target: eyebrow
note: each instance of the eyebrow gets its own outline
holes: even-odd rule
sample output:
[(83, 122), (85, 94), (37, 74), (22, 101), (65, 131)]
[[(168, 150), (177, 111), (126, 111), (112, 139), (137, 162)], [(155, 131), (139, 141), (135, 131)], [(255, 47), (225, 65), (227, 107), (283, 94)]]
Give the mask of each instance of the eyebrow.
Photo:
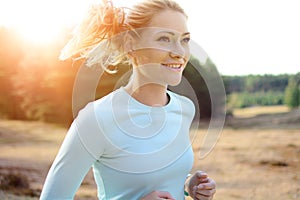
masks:
[[(170, 31), (162, 31), (162, 33), (167, 33), (173, 35), (175, 35), (175, 33)], [(185, 32), (187, 33), (183, 33), (182, 36), (190, 35), (190, 32)]]

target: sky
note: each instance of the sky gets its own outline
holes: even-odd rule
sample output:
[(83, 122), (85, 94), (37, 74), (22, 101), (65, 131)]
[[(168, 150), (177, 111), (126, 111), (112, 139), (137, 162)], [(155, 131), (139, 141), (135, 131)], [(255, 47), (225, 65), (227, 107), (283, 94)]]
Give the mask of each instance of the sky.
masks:
[[(222, 75), (272, 74), (280, 74), (287, 73), (292, 74), (300, 72), (300, 2), (296, 0), (189, 0), (176, 0), (185, 10), (189, 17), (188, 24), (191, 34), (192, 40), (201, 46), (215, 64)], [(26, 38), (35, 42), (51, 42), (51, 39), (58, 35), (64, 26), (73, 26), (83, 15), (90, 2), (97, 2), (94, 0), (0, 0), (0, 25), (16, 28)], [(139, 0), (114, 0), (116, 5), (129, 6)]]

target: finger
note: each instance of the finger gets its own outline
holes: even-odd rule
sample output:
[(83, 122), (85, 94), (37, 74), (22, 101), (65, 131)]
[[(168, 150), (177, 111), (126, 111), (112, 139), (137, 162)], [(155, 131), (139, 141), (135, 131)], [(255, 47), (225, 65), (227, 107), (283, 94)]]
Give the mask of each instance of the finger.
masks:
[(199, 190), (194, 193), (197, 195), (199, 195), (207, 197), (213, 197), (214, 193), (215, 195), (216, 190), (214, 189), (210, 189), (212, 190)]
[(209, 182), (209, 178), (203, 178), (199, 180), (201, 184), (202, 183), (208, 183)]
[(194, 199), (199, 200), (212, 200), (213, 198), (213, 197), (201, 195), (202, 194), (196, 194), (194, 197)]
[(203, 179), (208, 177), (207, 173), (206, 173), (202, 171), (197, 171), (196, 174), (199, 179)]
[(214, 189), (216, 188), (216, 184), (215, 181), (211, 180), (213, 179), (208, 178), (207, 182), (204, 182), (197, 185), (194, 189), (198, 189), (203, 190), (203, 189), (205, 190)]
[(216, 188), (215, 184), (209, 182), (207, 183), (201, 183), (193, 188), (193, 189), (198, 191), (199, 190), (211, 190)]

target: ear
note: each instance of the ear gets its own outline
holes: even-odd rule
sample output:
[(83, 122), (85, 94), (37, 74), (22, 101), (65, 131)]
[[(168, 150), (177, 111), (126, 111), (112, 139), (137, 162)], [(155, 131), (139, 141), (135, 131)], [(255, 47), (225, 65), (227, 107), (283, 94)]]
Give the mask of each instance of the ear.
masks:
[(131, 55), (134, 50), (135, 39), (131, 32), (129, 31), (125, 34), (124, 39), (124, 49), (126, 53), (131, 56)]
[(131, 63), (135, 66), (139, 65), (138, 64), (137, 60), (137, 56), (135, 52), (136, 44), (137, 40), (137, 36), (136, 38), (135, 33), (129, 31), (125, 34), (124, 39), (124, 49), (125, 53), (127, 53), (128, 58), (131, 59)]

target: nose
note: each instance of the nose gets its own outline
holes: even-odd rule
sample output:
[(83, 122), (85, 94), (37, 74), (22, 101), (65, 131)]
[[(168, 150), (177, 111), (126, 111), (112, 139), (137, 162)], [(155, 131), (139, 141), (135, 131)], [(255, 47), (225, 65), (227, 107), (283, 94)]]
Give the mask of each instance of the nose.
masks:
[(170, 52), (170, 56), (174, 59), (180, 59), (184, 58), (184, 56), (174, 52)]
[(183, 52), (173, 51), (172, 50), (169, 54), (172, 59), (181, 60), (181, 59), (184, 60), (185, 58), (185, 53)]
[(186, 52), (184, 48), (181, 44), (178, 44), (174, 45), (174, 46), (170, 52), (170, 55), (171, 57), (176, 59), (180, 59), (185, 57)]

